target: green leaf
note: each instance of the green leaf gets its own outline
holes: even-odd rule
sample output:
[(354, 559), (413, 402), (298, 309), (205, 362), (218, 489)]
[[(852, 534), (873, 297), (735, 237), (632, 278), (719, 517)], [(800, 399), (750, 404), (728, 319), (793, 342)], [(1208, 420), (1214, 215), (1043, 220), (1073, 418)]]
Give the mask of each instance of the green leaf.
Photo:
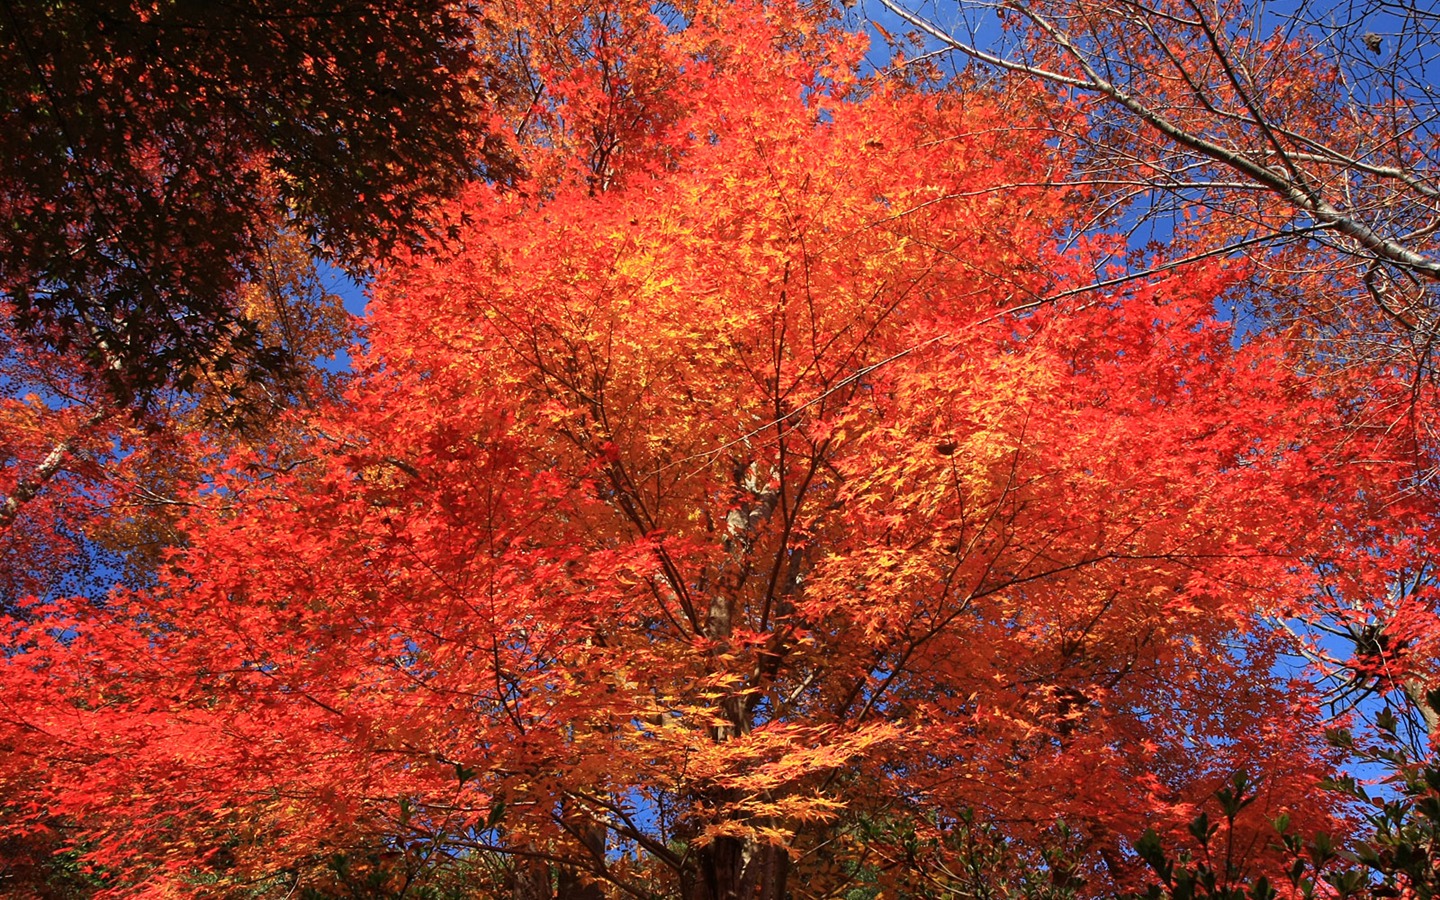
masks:
[(1353, 736), (1348, 729), (1340, 728), (1327, 728), (1323, 734), (1327, 742), (1336, 747), (1342, 749), (1353, 749), (1354, 743)]
[(1335, 854), (1332, 840), (1329, 835), (1322, 832), (1316, 834), (1310, 848), (1310, 856), (1313, 866), (1318, 870), (1324, 867), (1328, 862), (1334, 858)]
[(1303, 859), (1297, 858), (1292, 863), (1287, 873), (1289, 879), (1292, 885), (1298, 886), (1301, 884), (1303, 873), (1307, 867), (1306, 863)]
[(1266, 877), (1261, 875), (1254, 883), (1251, 887), (1248, 895), (1255, 900), (1270, 900), (1277, 894)]
[(1207, 813), (1201, 812), (1189, 825), (1189, 832), (1201, 846), (1206, 846), (1217, 827), (1210, 824)]
[(1386, 734), (1392, 737), (1396, 736), (1398, 725), (1398, 719), (1389, 708), (1384, 708), (1377, 713), (1375, 717), (1375, 727)]
[(1382, 861), (1380, 854), (1374, 846), (1368, 843), (1360, 843), (1354, 848), (1354, 853), (1358, 861), (1373, 867), (1380, 865)]
[(1147, 828), (1134, 845), (1137, 855), (1157, 872), (1162, 872), (1166, 862), (1166, 856), (1159, 836), (1153, 828)]
[(1423, 775), (1425, 783), (1431, 790), (1440, 791), (1440, 767), (1431, 766), (1424, 769)]
[(1324, 879), (1343, 897), (1358, 893), (1368, 882), (1362, 870), (1349, 869), (1338, 872), (1327, 874)]

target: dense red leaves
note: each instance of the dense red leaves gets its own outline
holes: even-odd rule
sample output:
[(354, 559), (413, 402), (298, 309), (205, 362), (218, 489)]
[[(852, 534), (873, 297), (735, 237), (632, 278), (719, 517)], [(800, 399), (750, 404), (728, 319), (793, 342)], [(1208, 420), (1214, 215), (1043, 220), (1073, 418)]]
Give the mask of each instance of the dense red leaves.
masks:
[(382, 853), (409, 874), (506, 862), (509, 889), (522, 896), (537, 869), (688, 898), (830, 896), (855, 876), (919, 891), (954, 865), (947, 836), (961, 810), (974, 809), (1024, 848), (1062, 816), (1080, 836), (1096, 888), (1133, 877), (1125, 840), (1148, 825), (1176, 829), (1238, 769), (1260, 776), (1264, 791), (1239, 845), (1263, 856), (1263, 816), (1289, 811), (1308, 831), (1335, 813), (1314, 785), (1328, 767), (1314, 700), (1276, 668), (1281, 645), (1268, 621), (1314, 591), (1312, 560), (1342, 553), (1364, 491), (1338, 477), (1389, 477), (1335, 440), (1333, 403), (1288, 373), (1279, 343), (1257, 337), (1240, 349), (1211, 306), (1240, 274), (1202, 265), (1116, 293), (1049, 301), (1092, 276), (1105, 248), (1061, 241), (1073, 209), (1035, 183), (1067, 162), (1026, 134), (1027, 103), (987, 95), (937, 96), (854, 76), (855, 43), (787, 7), (695, 9), (682, 29), (635, 11), (558, 26), (528, 57), (558, 85), (531, 150), (538, 182), (526, 193), (473, 186), (455, 213), (466, 224), (439, 255), (394, 266), (376, 287), (367, 351), (345, 400), (308, 416), (308, 462), (238, 454), (212, 475), (162, 585), (142, 594), (38, 607), (14, 629), (0, 713), (20, 826), (73, 821), (117, 892), (200, 893), (252, 878), (320, 885), (332, 853)]

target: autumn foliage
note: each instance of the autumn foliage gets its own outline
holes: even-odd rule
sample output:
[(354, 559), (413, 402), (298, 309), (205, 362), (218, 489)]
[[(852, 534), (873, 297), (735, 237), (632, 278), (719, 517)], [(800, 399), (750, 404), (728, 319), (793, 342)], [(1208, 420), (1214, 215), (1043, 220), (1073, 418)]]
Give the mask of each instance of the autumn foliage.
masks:
[[(1034, 869), (1095, 894), (1143, 883), (1134, 841), (1148, 826), (1172, 838), (1241, 770), (1260, 794), (1226, 832), (1247, 867), (1274, 866), (1268, 820), (1285, 813), (1305, 832), (1344, 825), (1342, 802), (1316, 788), (1336, 762), (1318, 696), (1285, 668), (1286, 630), (1344, 560), (1379, 560), (1362, 526), (1406, 468), (1347, 435), (1339, 383), (1308, 380), (1282, 335), (1236, 335), (1214, 304), (1249, 273), (1215, 260), (1083, 294), (1120, 239), (1076, 233), (1087, 197), (1048, 188), (1071, 163), (1041, 136), (1058, 111), (1041, 94), (932, 91), (860, 69), (864, 43), (815, 12), (784, 3), (695, 5), (662, 20), (645, 7), (508, 9), (518, 65), (544, 88), (514, 123), (514, 151), (532, 177), (517, 189), (475, 182), (447, 215), (459, 226), (446, 241), (389, 265), (374, 288), (365, 343), (343, 398), (295, 413), (282, 441), (213, 452), (187, 491), (182, 540), (148, 589), (19, 604), (7, 620), (0, 715), (0, 814), (11, 838), (67, 848), (97, 886), (117, 896), (396, 895), (742, 898), (944, 895), (974, 855), (972, 824)], [(1060, 834), (1074, 854), (1063, 868), (1045, 853)]]
[(61, 3), (14, 0), (0, 17), (0, 122), (5, 138), (0, 163), (0, 317), (31, 346), (72, 352), (122, 405), (148, 406), (172, 386), (190, 387), (196, 366), (218, 364), (256, 380), (290, 373), (309, 361), (272, 337), (245, 307), (241, 285), (263, 278), (277, 227), (305, 235), (333, 257), (356, 268), (391, 245), (419, 242), (434, 226), (436, 198), (451, 195), (468, 176), (513, 176), (513, 163), (501, 154), (489, 114), (511, 87), (491, 56), (477, 51), (485, 25), (479, 5), (435, 0), (336, 3), (325, 0), (151, 3), (114, 0)]

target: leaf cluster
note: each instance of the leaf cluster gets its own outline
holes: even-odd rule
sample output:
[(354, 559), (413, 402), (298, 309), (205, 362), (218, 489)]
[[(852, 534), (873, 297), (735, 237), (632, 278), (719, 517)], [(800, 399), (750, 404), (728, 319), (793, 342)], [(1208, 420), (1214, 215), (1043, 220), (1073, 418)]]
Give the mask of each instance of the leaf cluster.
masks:
[(431, 230), (435, 199), (453, 193), (467, 177), (511, 177), (516, 171), (483, 119), (489, 103), (504, 87), (494, 65), (476, 50), (484, 18), (479, 7), (436, 0), (340, 4), (330, 0), (144, 3), (123, 0), (65, 3), (9, 2), (0, 16), (0, 296), (12, 326), (30, 342), (83, 354), (91, 370), (122, 403), (145, 403), (156, 391), (205, 369), (274, 376), (292, 372), (299, 361), (245, 309), (240, 287), (265, 277), (266, 247), (282, 224), (305, 235), (313, 244), (356, 266), (398, 245), (413, 245)]
[(1321, 831), (1306, 840), (1294, 831), (1290, 817), (1282, 814), (1273, 821), (1275, 846), (1285, 861), (1280, 871), (1267, 876), (1243, 869), (1226, 851), (1238, 813), (1256, 799), (1243, 773), (1236, 774), (1233, 785), (1214, 795), (1222, 816), (1214, 822), (1203, 811), (1189, 826), (1194, 848), (1172, 852), (1154, 830), (1148, 830), (1135, 844), (1135, 852), (1149, 866), (1156, 880), (1143, 892), (1128, 896), (1153, 900), (1271, 900), (1277, 896), (1357, 898), (1361, 900), (1389, 900), (1393, 898), (1433, 898), (1440, 887), (1440, 766), (1432, 759), (1414, 760), (1393, 728), (1393, 716), (1387, 733), (1382, 720), (1380, 742), (1361, 748), (1347, 730), (1337, 729), (1330, 735), (1337, 744), (1355, 753), (1357, 761), (1380, 767), (1389, 774), (1378, 794), (1351, 775), (1336, 776), (1327, 787), (1356, 802), (1365, 810), (1365, 834), (1335, 836)]

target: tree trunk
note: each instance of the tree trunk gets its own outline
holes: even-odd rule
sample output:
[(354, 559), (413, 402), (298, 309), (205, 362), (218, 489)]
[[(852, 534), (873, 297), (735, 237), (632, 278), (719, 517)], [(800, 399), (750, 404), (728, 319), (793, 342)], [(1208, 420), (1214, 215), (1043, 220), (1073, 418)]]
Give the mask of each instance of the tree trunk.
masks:
[[(599, 882), (587, 876), (590, 870), (584, 867), (564, 867), (558, 871), (556, 900), (605, 900), (605, 892)], [(591, 859), (603, 866), (607, 831), (605, 827), (580, 816), (575, 816), (570, 825)]]
[(697, 854), (695, 872), (685, 892), (686, 900), (785, 900), (790, 857), (785, 847), (760, 842), (748, 837), (722, 837), (715, 840)]
[(553, 900), (554, 896), (552, 886), (550, 864), (545, 860), (516, 854), (513, 860), (510, 883), (510, 900)]
[(24, 505), (37, 496), (40, 491), (63, 467), (64, 463), (86, 432), (109, 417), (112, 411), (103, 410), (94, 414), (74, 433), (55, 444), (30, 475), (20, 481), (0, 506), (0, 530), (8, 529), (14, 522)]

